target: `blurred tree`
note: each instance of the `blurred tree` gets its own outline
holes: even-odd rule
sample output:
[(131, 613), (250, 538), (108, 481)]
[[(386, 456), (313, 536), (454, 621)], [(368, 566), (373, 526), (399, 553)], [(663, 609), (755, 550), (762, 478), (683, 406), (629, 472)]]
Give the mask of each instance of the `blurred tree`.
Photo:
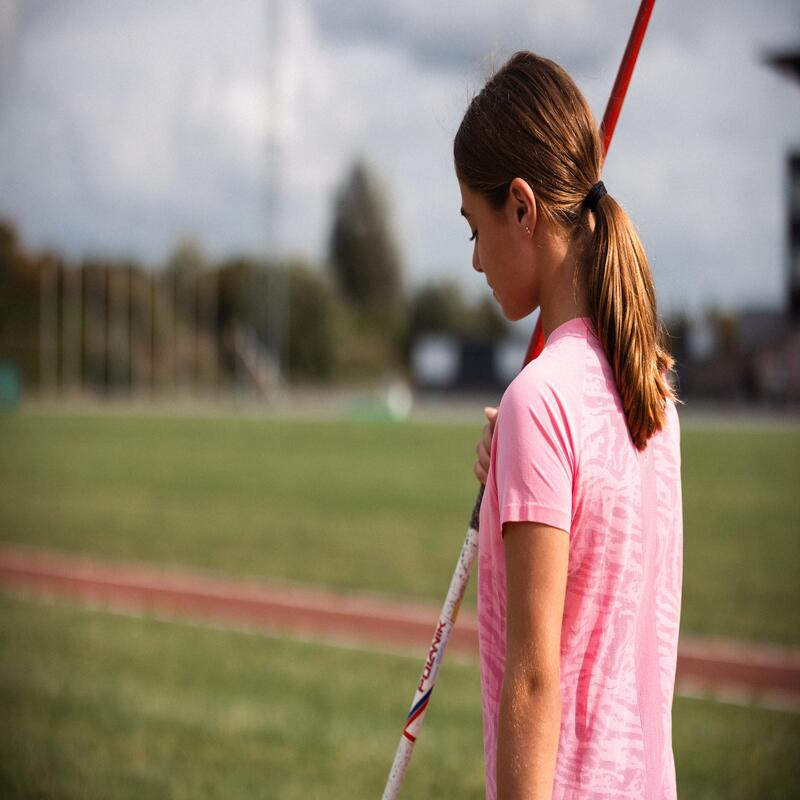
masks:
[(441, 281), (441, 282), (425, 284), (415, 292), (410, 302), (409, 311), (408, 336), (412, 341), (423, 333), (449, 333), (457, 336), (463, 329), (466, 306), (459, 285), (452, 281)]
[(12, 223), (8, 220), (0, 218), (0, 282), (7, 280), (12, 270), (12, 263), (17, 258), (19, 250), (19, 238), (16, 229)]
[(216, 324), (217, 328), (217, 340), (220, 346), (221, 366), (226, 377), (234, 376), (236, 369), (236, 356), (234, 342), (234, 332), (237, 325), (243, 325), (252, 330), (258, 335), (267, 335), (266, 304), (260, 301), (265, 297), (266, 278), (263, 267), (253, 259), (246, 256), (238, 256), (227, 259), (218, 266), (218, 286)]
[(463, 333), (468, 338), (484, 341), (491, 341), (502, 338), (508, 332), (508, 323), (503, 315), (497, 302), (490, 297), (483, 297), (469, 312), (464, 318)]
[(336, 294), (325, 276), (304, 261), (280, 262), (261, 262), (245, 257), (238, 257), (224, 262), (219, 268), (219, 304), (217, 317), (226, 365), (229, 370), (234, 369), (234, 354), (230, 348), (231, 332), (236, 324), (242, 325), (257, 336), (263, 344), (269, 335), (269, 308), (266, 298), (269, 287), (288, 280), (288, 338), (286, 355), (289, 374), (292, 379), (324, 380), (332, 377), (337, 363), (338, 334), (341, 312)]
[(217, 323), (221, 332), (237, 321), (256, 328), (261, 334), (266, 335), (266, 305), (264, 301), (267, 280), (265, 264), (247, 256), (238, 256), (227, 259), (218, 266), (218, 304)]
[(175, 247), (169, 257), (165, 266), (166, 271), (175, 275), (181, 279), (191, 282), (207, 267), (207, 261), (200, 245), (192, 239), (184, 239)]
[(18, 249), (19, 245), (17, 231), (9, 221), (0, 218), (0, 334), (9, 324), (9, 317), (12, 307), (12, 283), (15, 270), (15, 264), (18, 258)]
[(706, 310), (706, 318), (713, 333), (715, 344), (715, 356), (736, 354), (739, 345), (738, 322), (735, 314), (715, 307), (711, 307)]
[(334, 291), (324, 276), (303, 262), (295, 262), (289, 266), (289, 324), (288, 365), (290, 376), (294, 378), (328, 379), (333, 375), (336, 365), (336, 360), (340, 312)]
[(392, 234), (385, 195), (365, 162), (359, 159), (355, 162), (335, 197), (333, 226), (331, 231), (329, 260), (335, 283), (344, 298), (358, 309), (375, 318), (397, 315), (402, 304), (402, 280), (400, 255)]
[(25, 250), (15, 226), (10, 220), (0, 218), (0, 355), (12, 362), (26, 384), (36, 384), (39, 379), (39, 315), (41, 259), (32, 256)]
[(39, 259), (30, 254), (25, 248), (14, 225), (11, 221), (0, 218), (0, 286), (6, 292), (22, 292), (26, 297), (30, 294), (38, 303), (39, 281)]
[(469, 305), (465, 300), (458, 284), (449, 280), (423, 285), (414, 295), (410, 303), (409, 313), (408, 336), (410, 341), (425, 333), (448, 333), (455, 336), (476, 341), (485, 341), (501, 338), (507, 333), (508, 325), (495, 301), (485, 296), (474, 305)]
[(82, 288), (81, 304), (82, 312), (82, 336), (81, 345), (84, 386), (96, 391), (104, 391), (107, 387), (107, 337), (108, 292), (107, 279), (109, 266), (107, 262), (97, 259), (85, 259), (81, 264)]
[(184, 239), (175, 247), (166, 264), (164, 274), (169, 287), (173, 305), (172, 336), (174, 341), (176, 365), (175, 372), (178, 383), (184, 386), (191, 384), (196, 378), (198, 370), (198, 349), (199, 333), (198, 329), (199, 287), (208, 268), (207, 261), (199, 243), (191, 239)]

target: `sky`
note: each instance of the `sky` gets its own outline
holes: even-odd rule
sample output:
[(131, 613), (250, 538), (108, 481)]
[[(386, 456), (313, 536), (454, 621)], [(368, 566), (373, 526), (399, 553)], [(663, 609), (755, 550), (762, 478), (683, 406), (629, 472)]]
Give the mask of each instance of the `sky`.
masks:
[[(392, 225), (410, 285), (444, 278), (458, 281), (470, 297), (487, 292), (484, 280), (471, 269), (470, 230), (459, 214), (460, 196), (452, 165), (452, 141), (468, 102), (493, 71), (518, 49), (531, 49), (565, 66), (600, 119), (639, 3), (635, 0), (494, 0), (441, 0), (227, 0), (0, 0), (0, 214), (13, 219), (29, 247), (58, 249), (74, 259), (92, 255), (132, 256), (152, 264), (161, 263), (181, 239), (194, 238), (213, 259), (237, 253), (296, 255), (323, 264), (330, 230), (333, 193), (356, 156), (367, 158), (388, 197)], [(602, 176), (609, 191), (630, 214), (648, 252), (661, 315), (783, 306), (785, 300), (786, 152), (800, 148), (800, 86), (764, 64), (765, 54), (800, 45), (800, 6), (795, 0), (661, 1), (656, 6)]]

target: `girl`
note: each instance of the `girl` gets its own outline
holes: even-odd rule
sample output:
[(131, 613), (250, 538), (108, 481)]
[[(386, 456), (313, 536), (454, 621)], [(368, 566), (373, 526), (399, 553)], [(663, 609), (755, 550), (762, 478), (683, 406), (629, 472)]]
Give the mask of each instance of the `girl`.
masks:
[(628, 217), (599, 180), (602, 163), (601, 141), (589, 107), (571, 78), (556, 63), (528, 52), (518, 52), (492, 77), (468, 107), (454, 141), (455, 168), (474, 245), (473, 267), (484, 275), (507, 319), (517, 320), (540, 308), (546, 347), (507, 388), (497, 412), (490, 408), (474, 471), (486, 487), (480, 514), (478, 604), (487, 799), (664, 800), (677, 797), (671, 738), (671, 715), (680, 615), (682, 572), (682, 518), (678, 400), (666, 377), (674, 362), (666, 349), (647, 258)]

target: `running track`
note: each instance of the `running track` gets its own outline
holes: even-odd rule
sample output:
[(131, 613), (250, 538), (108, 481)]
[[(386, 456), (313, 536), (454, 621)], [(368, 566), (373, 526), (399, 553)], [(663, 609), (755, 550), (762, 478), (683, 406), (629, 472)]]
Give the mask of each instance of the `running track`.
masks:
[[(337, 644), (375, 647), (388, 650), (418, 653), (422, 664), (440, 609), (431, 605), (282, 585), (226, 580), (199, 573), (111, 563), (39, 549), (0, 547), (0, 587), (14, 592), (64, 598), (117, 611), (164, 614), (195, 620), (251, 627), (271, 633), (306, 637)], [(691, 696), (709, 695), (723, 701), (759, 705), (800, 712), (800, 650), (682, 636), (679, 646), (676, 693)], [(448, 646), (448, 652), (477, 656), (477, 628), (474, 614), (462, 609)]]

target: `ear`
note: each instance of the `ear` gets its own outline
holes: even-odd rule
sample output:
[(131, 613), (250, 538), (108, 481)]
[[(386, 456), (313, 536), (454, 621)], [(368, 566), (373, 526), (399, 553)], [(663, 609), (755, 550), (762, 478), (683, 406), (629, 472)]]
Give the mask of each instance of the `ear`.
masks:
[(516, 226), (527, 236), (532, 236), (535, 229), (537, 218), (537, 205), (535, 196), (528, 182), (518, 177), (513, 179), (509, 187), (508, 208), (511, 218), (511, 222)]

